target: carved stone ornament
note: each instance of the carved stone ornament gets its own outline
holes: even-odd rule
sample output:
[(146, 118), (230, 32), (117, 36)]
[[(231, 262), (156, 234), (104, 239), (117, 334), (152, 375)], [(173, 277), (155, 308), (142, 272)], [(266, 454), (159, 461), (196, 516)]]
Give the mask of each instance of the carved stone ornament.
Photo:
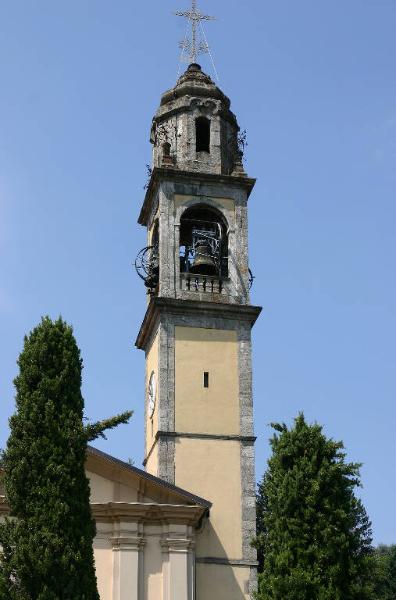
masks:
[(198, 111), (202, 114), (207, 115), (216, 115), (220, 112), (221, 108), (221, 101), (216, 101), (209, 99), (196, 98), (192, 98), (190, 104), (191, 110)]

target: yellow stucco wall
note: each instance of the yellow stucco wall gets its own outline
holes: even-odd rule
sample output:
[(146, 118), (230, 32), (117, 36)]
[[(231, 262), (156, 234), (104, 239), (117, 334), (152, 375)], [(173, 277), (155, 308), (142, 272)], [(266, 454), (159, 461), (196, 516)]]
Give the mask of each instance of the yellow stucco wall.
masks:
[(250, 600), (250, 595), (244, 592), (249, 579), (250, 569), (246, 567), (232, 566), (225, 565), (197, 564), (196, 569), (197, 593), (196, 600)]
[(87, 471), (86, 474), (89, 480), (90, 486), (91, 496), (90, 500), (95, 503), (100, 502), (105, 502), (114, 501), (114, 481), (110, 480), (95, 473)]
[(181, 438), (177, 441), (175, 451), (176, 473), (176, 484), (196, 494), (209, 500), (213, 503), (210, 513), (210, 518), (207, 522), (202, 532), (197, 535), (197, 556), (205, 556), (238, 559), (242, 556), (241, 503), (240, 448), (238, 441), (224, 441)]
[[(149, 399), (147, 394), (148, 384), (151, 374), (154, 371), (156, 379), (156, 403), (152, 419), (149, 416), (148, 407), (146, 410), (146, 446), (145, 455), (147, 455), (154, 441), (156, 432), (158, 429), (158, 385), (158, 355), (159, 333), (157, 333), (150, 348), (147, 352), (146, 357), (146, 371), (145, 394), (146, 407)], [(157, 476), (157, 464), (156, 459), (157, 453), (153, 452), (151, 458), (146, 466), (147, 471)]]
[[(238, 352), (237, 335), (235, 331), (176, 326), (175, 331), (175, 429), (179, 432), (227, 434), (239, 434), (239, 427)], [(209, 372), (209, 387), (205, 388), (203, 384), (203, 372)]]
[(108, 502), (137, 502), (138, 500), (137, 490), (130, 485), (120, 473), (118, 475), (114, 480), (103, 477), (98, 474), (87, 471), (86, 473), (90, 483), (91, 495), (91, 502), (95, 503)]
[(153, 449), (152, 452), (147, 460), (145, 467), (146, 471), (154, 475), (157, 475), (158, 461), (158, 445), (156, 444)]
[[(175, 331), (175, 428), (177, 432), (225, 435), (238, 435), (240, 431), (239, 387), (238, 376), (238, 341), (236, 331), (176, 326)], [(238, 441), (207, 439), (176, 438), (175, 463), (176, 484), (213, 502), (210, 520), (197, 538), (197, 556), (204, 556), (240, 559), (242, 551), (240, 446)], [(206, 370), (209, 374), (209, 388), (203, 386), (203, 374)]]

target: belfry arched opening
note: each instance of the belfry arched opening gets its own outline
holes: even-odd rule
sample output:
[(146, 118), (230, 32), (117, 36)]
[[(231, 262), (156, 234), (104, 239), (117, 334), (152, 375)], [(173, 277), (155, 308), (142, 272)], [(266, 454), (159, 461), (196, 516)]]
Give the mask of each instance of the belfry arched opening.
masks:
[(185, 210), (180, 221), (180, 272), (200, 275), (215, 276), (224, 278), (228, 276), (228, 228), (224, 216), (216, 209), (204, 204), (199, 204)]

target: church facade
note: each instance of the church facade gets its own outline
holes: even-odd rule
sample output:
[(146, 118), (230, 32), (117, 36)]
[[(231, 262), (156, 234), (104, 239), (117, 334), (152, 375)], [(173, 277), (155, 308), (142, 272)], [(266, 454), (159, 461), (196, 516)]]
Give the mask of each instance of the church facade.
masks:
[(179, 79), (175, 87), (164, 93), (152, 124), (153, 166), (138, 222), (147, 229), (147, 247), (141, 251), (135, 264), (147, 290), (148, 304), (135, 344), (146, 356), (145, 445), (144, 470), (138, 469), (94, 449), (90, 449), (86, 465), (92, 489), (92, 510), (96, 520), (95, 559), (101, 600), (244, 600), (250, 598), (256, 584), (256, 554), (250, 543), (255, 534), (255, 491), (251, 345), (251, 329), (261, 309), (250, 304), (247, 218), (249, 197), (255, 182), (245, 174), (238, 139), (239, 128), (228, 98), (194, 62)]

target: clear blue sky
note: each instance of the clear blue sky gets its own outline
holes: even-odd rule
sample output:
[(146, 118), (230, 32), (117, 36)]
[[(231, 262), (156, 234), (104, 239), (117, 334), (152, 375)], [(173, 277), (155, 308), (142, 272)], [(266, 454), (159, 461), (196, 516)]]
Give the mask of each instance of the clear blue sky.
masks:
[[(224, 91), (229, 95), (240, 123), (248, 131), (247, 170), (259, 180), (250, 201), (250, 255), (256, 277), (252, 301), (264, 307), (254, 331), (255, 418), (257, 437), (257, 478), (262, 475), (269, 452), (269, 421), (290, 421), (301, 410), (325, 426), (326, 434), (344, 441), (350, 460), (362, 461), (363, 499), (372, 520), (376, 542), (396, 542), (395, 424), (396, 418), (395, 348), (396, 344), (395, 224), (396, 220), (396, 2), (392, 0), (247, 0), (201, 0), (201, 9), (219, 18), (206, 26)], [(116, 1), (94, 0), (3, 0), (0, 7), (0, 360), (0, 445), (6, 445), (8, 416), (13, 412), (13, 380), (23, 337), (44, 314), (61, 315), (72, 324), (84, 358), (84, 391), (87, 415), (94, 420), (131, 407), (135, 412), (131, 424), (112, 433), (99, 447), (122, 458), (133, 457), (139, 466), (143, 449), (144, 357), (133, 345), (145, 308), (145, 291), (131, 264), (145, 240), (143, 229), (136, 224), (150, 155), (149, 128), (161, 94), (175, 83), (178, 66), (178, 41), (185, 33), (182, 19), (171, 16), (171, 10), (187, 8), (189, 0)], [(201, 64), (210, 72), (206, 57)]]

